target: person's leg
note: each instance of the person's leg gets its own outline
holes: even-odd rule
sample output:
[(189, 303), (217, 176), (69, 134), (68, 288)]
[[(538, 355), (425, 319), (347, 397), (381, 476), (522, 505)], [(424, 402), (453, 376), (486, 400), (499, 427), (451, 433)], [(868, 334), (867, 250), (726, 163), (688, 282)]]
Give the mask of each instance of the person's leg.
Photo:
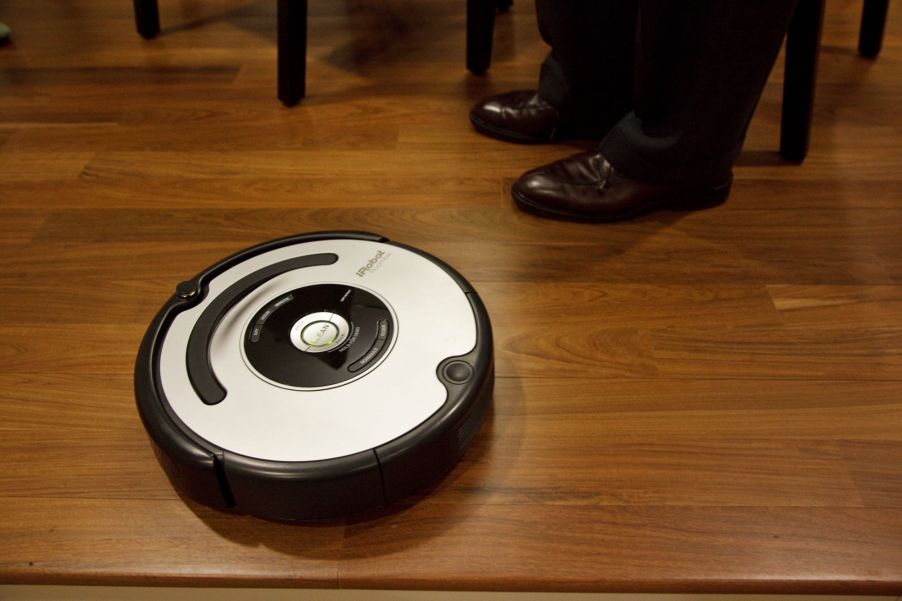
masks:
[(640, 0), (635, 107), (609, 132), (596, 151), (586, 152), (525, 173), (512, 187), (512, 194), (519, 207), (544, 216), (587, 221), (617, 221), (662, 208), (686, 210), (715, 206), (727, 199), (732, 179), (732, 166), (739, 153), (749, 122), (781, 44), (795, 5), (794, 0), (703, 0)]
[(638, 0), (535, 0), (540, 34), (552, 48), (541, 68), (538, 90), (520, 90), (483, 99), (471, 110), (470, 118), (476, 130), (487, 135), (514, 142), (544, 142), (561, 138), (590, 138), (598, 140), (631, 109)]
[(560, 111), (562, 118), (571, 124), (606, 131), (632, 108), (638, 0), (536, 0), (536, 10), (540, 34), (551, 49), (541, 67), (538, 90), (539, 96)]
[(621, 173), (639, 180), (663, 183), (721, 183), (727, 179), (741, 148), (747, 127), (779, 50), (795, 5), (793, 0), (695, 0), (640, 0), (635, 108), (615, 126), (602, 142), (600, 152)]

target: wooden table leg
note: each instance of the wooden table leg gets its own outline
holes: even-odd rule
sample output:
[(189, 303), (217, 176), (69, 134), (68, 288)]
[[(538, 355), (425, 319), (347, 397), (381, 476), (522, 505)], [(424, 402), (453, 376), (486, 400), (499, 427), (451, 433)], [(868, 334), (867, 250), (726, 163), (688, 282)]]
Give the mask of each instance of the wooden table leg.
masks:
[(860, 54), (865, 57), (872, 58), (877, 56), (881, 50), (888, 9), (888, 0), (865, 0), (862, 15), (858, 49)]
[(467, 30), (466, 53), (466, 66), (468, 70), (476, 74), (483, 74), (489, 67), (491, 60), (492, 43), (496, 5), (496, 0), (467, 0)]
[(157, 0), (133, 0), (136, 25), (138, 33), (145, 39), (149, 39), (155, 36), (160, 30), (160, 21)]
[(307, 0), (278, 0), (278, 97), (285, 106), (295, 106), (305, 95), (307, 28)]
[(808, 151), (816, 82), (817, 66), (824, 9), (824, 0), (799, 0), (795, 13), (790, 24), (787, 36), (781, 126), (780, 154), (791, 161), (803, 161)]

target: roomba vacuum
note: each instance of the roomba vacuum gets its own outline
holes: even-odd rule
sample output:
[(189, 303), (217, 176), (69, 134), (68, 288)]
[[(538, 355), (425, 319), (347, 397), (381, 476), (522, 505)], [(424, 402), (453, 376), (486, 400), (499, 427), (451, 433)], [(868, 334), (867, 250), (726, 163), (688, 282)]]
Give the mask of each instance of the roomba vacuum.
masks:
[(333, 519), (388, 504), (437, 479), (454, 465), (485, 419), (494, 381), (491, 326), (483, 303), (468, 282), (448, 265), (423, 252), (369, 233), (325, 232), (290, 237), (258, 245), (229, 257), (179, 285), (153, 321), (142, 342), (136, 364), (135, 385), (138, 408), (160, 462), (176, 489), (194, 500), (216, 508), (281, 520)]

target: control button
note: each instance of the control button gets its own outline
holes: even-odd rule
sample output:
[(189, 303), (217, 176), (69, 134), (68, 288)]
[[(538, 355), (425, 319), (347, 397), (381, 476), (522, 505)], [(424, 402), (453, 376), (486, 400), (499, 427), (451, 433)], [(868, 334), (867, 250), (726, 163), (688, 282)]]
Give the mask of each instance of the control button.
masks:
[(194, 282), (190, 281), (183, 281), (177, 285), (176, 289), (176, 293), (179, 298), (184, 299), (188, 299), (193, 297), (197, 295), (198, 291), (196, 287)]
[(289, 334), (290, 341), (299, 350), (310, 353), (319, 353), (329, 351), (343, 344), (349, 335), (350, 326), (344, 318), (332, 312), (323, 311), (306, 315), (294, 323)]
[(291, 301), (294, 300), (294, 296), (291, 294), (289, 294), (277, 301), (272, 305), (273, 310), (277, 309)]
[(348, 370), (353, 373), (362, 369), (370, 363), (378, 356), (385, 344), (385, 339), (377, 339), (373, 345), (362, 358), (348, 367)]
[(388, 335), (388, 319), (382, 319), (378, 321), (377, 328), (377, 340), (383, 340), (387, 339)]
[(473, 376), (473, 369), (468, 363), (461, 361), (453, 361), (445, 366), (443, 372), (446, 379), (453, 383), (462, 384), (468, 381)]
[(338, 328), (330, 322), (324, 321), (317, 321), (305, 327), (301, 334), (302, 341), (312, 347), (324, 347), (332, 345), (338, 337)]

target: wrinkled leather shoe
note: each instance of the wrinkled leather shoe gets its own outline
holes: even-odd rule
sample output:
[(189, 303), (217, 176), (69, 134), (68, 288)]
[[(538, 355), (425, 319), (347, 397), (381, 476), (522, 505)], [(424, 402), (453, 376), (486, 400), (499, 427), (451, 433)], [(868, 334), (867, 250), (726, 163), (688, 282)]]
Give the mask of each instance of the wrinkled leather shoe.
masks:
[(512, 186), (512, 196), (521, 209), (546, 217), (587, 222), (606, 222), (630, 219), (655, 210), (666, 208), (679, 211), (704, 209), (722, 204), (728, 198), (732, 176), (720, 183), (712, 185), (680, 185), (649, 183), (629, 178), (620, 173), (597, 151), (581, 153), (525, 173)]
[(476, 130), (486, 135), (507, 141), (519, 143), (538, 143), (551, 141), (555, 134), (560, 116), (557, 109), (540, 98), (537, 92), (530, 90), (522, 90), (485, 98), (470, 111), (470, 120)]
[(476, 130), (488, 136), (515, 143), (541, 143), (563, 138), (601, 138), (601, 132), (586, 128), (567, 127), (558, 109), (545, 101), (533, 90), (520, 90), (486, 98), (472, 108), (470, 115), (470, 120)]

